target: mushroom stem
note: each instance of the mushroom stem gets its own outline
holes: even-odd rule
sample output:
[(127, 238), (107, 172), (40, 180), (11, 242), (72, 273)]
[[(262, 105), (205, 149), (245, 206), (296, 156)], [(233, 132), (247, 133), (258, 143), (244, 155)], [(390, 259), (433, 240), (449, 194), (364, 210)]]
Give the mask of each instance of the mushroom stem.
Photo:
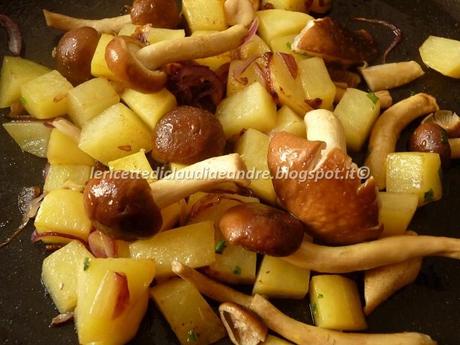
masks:
[(407, 345), (433, 345), (438, 344), (428, 336), (420, 333), (371, 334), (343, 333), (319, 328), (295, 320), (284, 314), (263, 297), (259, 295), (255, 295), (252, 300), (250, 307), (265, 323), (270, 329), (296, 344), (307, 345), (314, 345), (318, 344), (327, 345), (386, 345), (390, 344)]
[(426, 114), (439, 110), (436, 99), (428, 94), (421, 93), (408, 98), (392, 106), (381, 115), (372, 129), (369, 146), (369, 155), (367, 159), (366, 164), (369, 168), (377, 183), (379, 189), (384, 189), (386, 185), (386, 161), (388, 154), (394, 152), (396, 144), (402, 130), (414, 120)]
[(408, 61), (406, 62), (392, 63), (373, 66), (365, 68), (361, 68), (360, 70), (367, 84), (372, 91), (386, 90), (398, 87), (407, 84), (424, 75), (424, 72), (419, 64), (414, 61)]
[(205, 190), (211, 188), (224, 182), (236, 182), (242, 185), (248, 185), (249, 183), (245, 176), (246, 168), (239, 154), (230, 154), (225, 156), (215, 157), (199, 162), (174, 172), (170, 175), (158, 181), (154, 182), (150, 185), (153, 197), (156, 204), (161, 208), (163, 208), (181, 200), (186, 197), (196, 192)]
[(86, 26), (87, 27), (92, 27), (97, 31), (101, 33), (110, 33), (119, 32), (122, 27), (127, 24), (131, 23), (131, 17), (129, 14), (117, 17), (100, 19), (96, 20), (76, 18), (53, 12), (46, 10), (42, 10), (46, 21), (47, 26), (64, 31), (68, 31)]
[(431, 236), (416, 236), (418, 237), (404, 235), (385, 238), (373, 241), (346, 246), (338, 247), (332, 247), (319, 245), (304, 241), (298, 251), (292, 255), (284, 258), (283, 259), (299, 267), (322, 273), (335, 273), (337, 274), (368, 270), (384, 266), (400, 263), (415, 258), (430, 256), (434, 256), (445, 257), (460, 260), (460, 239)]
[(226, 30), (208, 35), (189, 37), (159, 42), (140, 49), (136, 54), (137, 58), (149, 69), (154, 70), (168, 63), (191, 60), (213, 56), (238, 48), (242, 43), (248, 31), (243, 25), (234, 25)]
[(192, 284), (204, 295), (221, 303), (230, 302), (236, 303), (244, 306), (256, 313), (265, 323), (271, 330), (279, 334), (288, 340), (300, 345), (375, 345), (386, 345), (390, 344), (407, 345), (436, 345), (436, 342), (432, 340), (429, 336), (418, 333), (376, 334), (345, 333), (323, 329), (297, 321), (285, 315), (268, 301), (259, 295), (252, 297), (241, 293), (218, 282), (214, 281), (195, 270), (177, 262), (173, 262), (172, 267), (173, 272)]
[(454, 159), (460, 159), (460, 138), (455, 138), (457, 139), (449, 139), (449, 143), (451, 148), (451, 158)]
[(375, 92), (375, 95), (379, 98), (381, 107), (381, 109), (386, 109), (390, 108), (393, 104), (393, 99), (389, 91), (387, 90), (383, 90)]
[(172, 262), (172, 271), (183, 279), (193, 284), (201, 293), (210, 298), (221, 303), (232, 302), (248, 308), (252, 302), (252, 297), (235, 290), (223, 284), (217, 282), (213, 280), (193, 269), (176, 261)]
[(341, 123), (335, 115), (330, 111), (322, 109), (318, 109), (307, 113), (305, 116), (305, 123), (307, 130), (307, 140), (312, 141), (320, 141), (325, 142), (326, 146), (322, 151), (322, 157), (324, 160), (333, 149), (338, 148), (345, 153), (347, 152), (346, 141), (344, 129)]

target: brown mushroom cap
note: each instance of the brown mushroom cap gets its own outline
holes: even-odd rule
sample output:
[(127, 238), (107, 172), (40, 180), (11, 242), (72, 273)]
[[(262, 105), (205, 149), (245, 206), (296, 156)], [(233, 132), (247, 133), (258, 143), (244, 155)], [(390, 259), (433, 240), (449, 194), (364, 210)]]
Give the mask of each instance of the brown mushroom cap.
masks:
[(75, 85), (82, 83), (92, 78), (91, 71), (91, 61), (99, 40), (100, 35), (96, 30), (90, 27), (83, 27), (69, 31), (62, 36), (56, 48), (56, 53), (55, 57), (56, 61), (56, 69), (68, 80)]
[(108, 66), (119, 82), (123, 83), (127, 87), (132, 88), (145, 93), (160, 91), (166, 83), (167, 77), (165, 73), (157, 70), (153, 71), (148, 69), (136, 58), (135, 54), (142, 46), (140, 42), (130, 37), (122, 36), (114, 38), (106, 47), (105, 59)]
[(161, 228), (162, 222), (162, 218), (160, 210), (155, 203), (148, 183), (145, 179), (137, 178), (95, 178), (89, 181), (84, 191), (84, 202), (86, 211), (89, 217), (97, 228), (113, 238), (128, 240), (132, 240), (149, 237), (153, 235)]
[(133, 24), (142, 25), (150, 24), (154, 27), (165, 28), (173, 28), (177, 27), (181, 20), (180, 13), (176, 0), (134, 0), (131, 12), (131, 19)]
[(426, 117), (423, 121), (423, 123), (431, 122), (435, 123), (445, 130), (450, 138), (456, 138), (460, 137), (460, 116), (455, 113), (455, 112), (447, 110), (439, 110)]
[[(378, 238), (382, 230), (379, 220), (379, 208), (377, 190), (375, 179), (371, 178), (362, 184), (357, 172), (357, 167), (353, 165), (350, 157), (340, 149), (336, 148), (329, 152), (319, 168), (324, 171), (324, 176), (315, 178), (305, 178), (301, 174), (312, 172), (319, 160), (324, 143), (317, 141), (309, 141), (285, 132), (273, 134), (269, 146), (268, 163), (271, 174), (279, 177), (272, 180), (277, 195), (282, 205), (294, 215), (308, 225), (307, 230), (316, 238), (331, 244), (353, 244)], [(285, 171), (290, 173), (284, 176), (276, 175)], [(327, 171), (334, 172), (333, 176), (326, 176)]]
[(292, 46), (293, 50), (299, 53), (305, 53), (309, 55), (320, 56), (329, 62), (337, 62), (346, 65), (350, 65), (361, 64), (366, 61), (372, 60), (376, 56), (377, 52), (376, 45), (371, 35), (367, 32), (363, 30), (354, 32), (347, 29), (329, 17), (326, 17), (309, 22), (299, 35), (295, 39)]
[(430, 152), (439, 154), (442, 162), (443, 167), (449, 167), (451, 156), (451, 148), (450, 146), (447, 132), (440, 126), (434, 122), (424, 122), (414, 132), (410, 138), (409, 145), (410, 151), (421, 152)]
[(211, 157), (223, 155), (225, 146), (225, 137), (222, 126), (215, 116), (211, 113), (205, 110), (199, 108), (188, 106), (181, 106), (171, 111), (162, 117), (155, 127), (153, 138), (154, 142), (152, 153), (153, 158), (160, 162), (172, 162), (186, 164), (192, 164), (206, 159)]
[(287, 256), (295, 252), (301, 245), (304, 235), (304, 224), (286, 212), (281, 210), (257, 203), (249, 203), (236, 206), (228, 210), (222, 217), (219, 222), (219, 227), (225, 239), (230, 243), (234, 245), (239, 245), (247, 249), (252, 251), (277, 257)]
[(268, 334), (268, 328), (260, 318), (252, 311), (244, 307), (232, 302), (227, 302), (220, 305), (219, 310), (222, 321), (233, 344), (238, 345), (257, 345), (265, 341)]

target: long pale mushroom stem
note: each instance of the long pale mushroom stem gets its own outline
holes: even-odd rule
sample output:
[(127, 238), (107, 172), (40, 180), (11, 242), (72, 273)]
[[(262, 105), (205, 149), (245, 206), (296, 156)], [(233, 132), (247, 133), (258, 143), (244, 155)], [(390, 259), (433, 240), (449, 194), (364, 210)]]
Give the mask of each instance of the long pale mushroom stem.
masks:
[(345, 333), (323, 329), (300, 322), (291, 318), (284, 314), (264, 298), (258, 295), (253, 297), (241, 293), (218, 282), (214, 281), (197, 271), (178, 262), (172, 264), (172, 271), (185, 280), (191, 283), (204, 295), (221, 303), (230, 302), (237, 303), (249, 308), (259, 316), (271, 330), (279, 334), (288, 340), (300, 345), (387, 345), (391, 344), (404, 345), (437, 345), (428, 335), (417, 333), (373, 334)]
[(95, 20), (89, 19), (83, 19), (72, 17), (57, 13), (45, 10), (43, 12), (46, 22), (47, 26), (55, 28), (61, 30), (65, 31), (69, 31), (75, 29), (86, 26), (94, 28), (97, 31), (103, 33), (115, 33), (119, 32), (124, 25), (131, 23), (131, 17), (129, 14), (121, 16), (111, 18), (107, 18)]
[(460, 260), (460, 239), (431, 236), (396, 236), (380, 239), (375, 241), (340, 247), (333, 247), (323, 246), (304, 241), (298, 251), (292, 255), (283, 259), (296, 266), (322, 273), (347, 273), (372, 269), (384, 266), (403, 262), (415, 258), (430, 256), (437, 256), (450, 258)]
[(168, 206), (196, 192), (206, 190), (222, 183), (231, 181), (246, 186), (250, 183), (245, 177), (246, 167), (239, 154), (230, 154), (225, 156), (215, 157), (202, 161), (182, 169), (162, 179), (152, 183), (150, 185), (155, 203), (161, 208)]

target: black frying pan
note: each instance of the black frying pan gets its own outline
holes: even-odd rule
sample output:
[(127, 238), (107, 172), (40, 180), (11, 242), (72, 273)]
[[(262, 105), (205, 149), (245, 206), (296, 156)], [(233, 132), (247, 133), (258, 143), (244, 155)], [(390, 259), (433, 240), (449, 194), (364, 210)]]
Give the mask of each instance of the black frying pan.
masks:
[[(76, 344), (77, 340), (72, 324), (56, 329), (48, 329), (51, 318), (57, 313), (40, 282), (41, 263), (46, 253), (41, 245), (33, 245), (30, 241), (31, 225), (14, 243), (0, 251), (0, 344), (32, 344), (39, 345)], [(416, 283), (404, 289), (379, 308), (369, 319), (370, 331), (377, 332), (416, 331), (429, 334), (442, 345), (460, 345), (460, 262), (443, 259), (427, 259)], [(404, 42), (390, 56), (390, 60), (416, 59), (420, 62), (418, 48), (429, 34), (460, 39), (460, 0), (335, 0), (332, 16), (356, 28), (364, 24), (351, 22), (351, 17), (362, 16), (387, 20), (399, 26), (404, 31)], [(45, 8), (76, 16), (94, 18), (118, 15), (126, 0), (0, 0), (0, 12), (10, 16), (18, 22), (24, 35), (26, 57), (52, 67), (51, 51), (59, 36), (58, 32), (45, 27), (40, 8)], [(45, 162), (20, 151), (4, 130), (0, 129), (0, 150), (1, 154), (0, 175), (0, 238), (4, 239), (16, 228), (21, 218), (18, 206), (18, 194), (24, 186), (43, 185), (43, 169)], [(460, 164), (456, 163), (444, 176), (444, 197), (442, 201), (425, 207), (419, 210), (411, 228), (422, 234), (442, 235), (460, 237)], [(433, 71), (428, 71), (426, 76), (407, 87), (392, 92), (396, 99), (407, 97), (412, 92), (424, 91), (436, 96), (442, 108), (460, 111), (460, 82), (442, 76)], [(151, 305), (133, 344), (165, 345), (178, 343), (174, 335), (159, 312)], [(307, 303), (299, 303), (295, 301), (276, 301), (278, 306), (288, 314), (302, 320), (311, 322)], [(383, 48), (392, 35), (380, 27), (365, 26), (376, 35)], [(0, 30), (0, 55), (7, 54), (6, 34)], [(404, 150), (408, 135), (401, 139), (400, 149)]]

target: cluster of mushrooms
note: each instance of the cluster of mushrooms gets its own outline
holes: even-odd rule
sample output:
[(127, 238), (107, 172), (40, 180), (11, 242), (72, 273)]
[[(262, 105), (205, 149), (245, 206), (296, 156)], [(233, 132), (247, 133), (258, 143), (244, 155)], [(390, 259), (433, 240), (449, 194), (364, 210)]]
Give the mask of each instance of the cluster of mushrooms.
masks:
[[(95, 227), (114, 239), (133, 240), (154, 236), (161, 228), (162, 222), (160, 210), (199, 191), (209, 191), (225, 182), (234, 182), (243, 189), (251, 182), (244, 178), (246, 167), (238, 154), (225, 154), (228, 149), (222, 127), (212, 113), (225, 94), (221, 75), (189, 61), (235, 50), (246, 41), (251, 32), (259, 2), (247, 0), (225, 0), (225, 9), (230, 29), (207, 36), (188, 37), (146, 45), (143, 37), (150, 27), (176, 28), (181, 22), (180, 12), (175, 0), (135, 0), (130, 13), (119, 17), (97, 20), (78, 19), (47, 11), (43, 13), (49, 26), (66, 31), (55, 51), (57, 69), (75, 85), (91, 79), (90, 62), (101, 33), (117, 32), (127, 23), (142, 25), (140, 29), (131, 37), (118, 36), (111, 41), (106, 50), (106, 61), (120, 86), (152, 93), (166, 86), (176, 94), (181, 105), (161, 119), (154, 132), (153, 158), (160, 163), (175, 162), (190, 165), (183, 172), (192, 174), (207, 169), (224, 178), (193, 180), (177, 180), (173, 175), (151, 183), (141, 178), (117, 179), (107, 177), (91, 179), (84, 191), (85, 208)], [(227, 242), (255, 252), (281, 258), (297, 266), (324, 273), (373, 272), (395, 266), (407, 273), (401, 286), (416, 278), (423, 257), (436, 255), (460, 260), (460, 240), (440, 237), (406, 235), (379, 239), (383, 229), (379, 221), (378, 190), (384, 188), (386, 155), (395, 151), (397, 139), (404, 128), (417, 118), (432, 113), (413, 134), (410, 144), (412, 150), (440, 153), (446, 166), (452, 158), (460, 157), (460, 118), (452, 112), (441, 112), (434, 98), (426, 94), (418, 94), (393, 105), (388, 89), (408, 83), (424, 74), (417, 64), (410, 62), (360, 68), (362, 75), (387, 109), (379, 119), (372, 132), (367, 163), (373, 176), (362, 183), (358, 175), (353, 178), (323, 179), (319, 181), (282, 178), (272, 180), (280, 207), (257, 204), (242, 204), (227, 211), (217, 224)], [(195, 285), (204, 295), (221, 303), (219, 311), (233, 343), (244, 345), (255, 345), (264, 341), (269, 329), (298, 344), (351, 345), (431, 345), (436, 343), (429, 337), (418, 333), (380, 334), (349, 334), (322, 329), (296, 321), (283, 314), (261, 296), (248, 296), (212, 280), (179, 262), (174, 262), (173, 271), (179, 276)], [(302, 171), (359, 170), (347, 153), (344, 131), (339, 121), (330, 111), (319, 109), (306, 113), (307, 140), (284, 132), (271, 135), (267, 165), (274, 176), (278, 170)], [(361, 80), (360, 76), (348, 69), (372, 60), (377, 54), (376, 44), (368, 31), (349, 31), (330, 18), (312, 20), (297, 37), (291, 47), (295, 52), (324, 58), (339, 89), (356, 86)], [(366, 312), (371, 312), (379, 302), (371, 297)]]

